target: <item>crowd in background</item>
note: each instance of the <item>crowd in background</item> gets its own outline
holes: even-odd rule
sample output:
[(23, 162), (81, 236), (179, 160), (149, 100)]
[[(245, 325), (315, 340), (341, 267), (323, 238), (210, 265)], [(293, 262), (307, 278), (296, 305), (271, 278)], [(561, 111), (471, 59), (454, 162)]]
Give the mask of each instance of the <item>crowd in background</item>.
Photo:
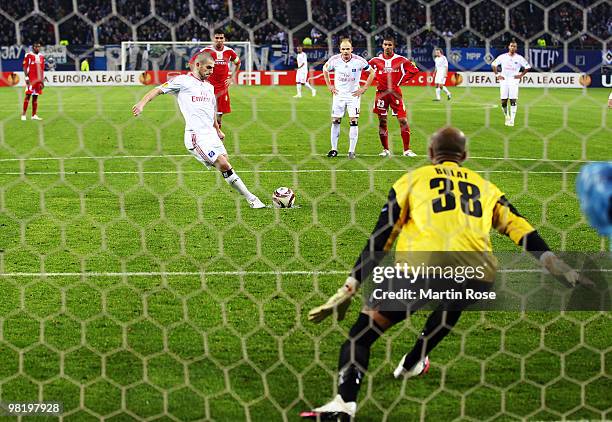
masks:
[[(350, 37), (356, 46), (366, 46), (368, 39), (377, 44), (384, 34), (395, 34), (400, 43), (409, 41), (413, 47), (431, 44), (442, 45), (449, 39), (452, 46), (463, 47), (483, 46), (488, 39), (493, 46), (503, 45), (518, 34), (524, 39), (530, 38), (539, 45), (555, 46), (569, 40), (572, 47), (602, 48), (596, 37), (605, 41), (612, 36), (612, 7), (609, 2), (598, 3), (592, 0), (573, 0), (583, 8), (565, 2), (548, 11), (548, 31), (545, 31), (545, 8), (557, 3), (552, 0), (537, 0), (526, 1), (507, 9), (491, 1), (481, 2), (471, 7), (468, 14), (464, 6), (452, 0), (443, 0), (431, 6), (428, 23), (426, 3), (416, 0), (401, 0), (390, 5), (388, 14), (386, 3), (379, 1), (310, 0), (312, 15), (312, 25), (302, 26), (299, 31), (292, 33), (294, 44), (302, 43), (305, 37), (312, 45), (336, 45), (340, 38)], [(249, 0), (233, 0), (231, 14), (227, 0), (206, 0), (178, 3), (171, 0), (156, 0), (152, 2), (139, 0), (116, 0), (117, 15), (113, 15), (110, 0), (76, 0), (77, 10), (73, 10), (73, 0), (38, 0), (39, 13), (34, 10), (32, 0), (0, 0), (0, 44), (7, 45), (17, 44), (17, 20), (22, 45), (40, 41), (44, 44), (90, 45), (117, 44), (125, 40), (174, 41), (210, 40), (210, 28), (223, 28), (229, 40), (249, 40), (256, 44), (288, 43), (290, 34), (286, 30), (296, 26), (301, 22), (290, 22), (296, 2), (291, 0), (274, 0), (268, 9), (267, 1), (256, 4)], [(583, 13), (586, 13), (588, 31), (583, 31)], [(514, 3), (509, 0), (498, 0), (505, 6)], [(306, 16), (305, 1), (302, 15)]]

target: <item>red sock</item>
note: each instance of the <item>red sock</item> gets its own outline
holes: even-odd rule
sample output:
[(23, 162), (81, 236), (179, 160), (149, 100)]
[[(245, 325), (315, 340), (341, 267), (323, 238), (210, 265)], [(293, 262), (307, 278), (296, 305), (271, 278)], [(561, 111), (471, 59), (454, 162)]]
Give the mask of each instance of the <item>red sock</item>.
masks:
[(379, 127), (379, 136), (382, 147), (387, 150), (389, 149), (388, 144), (388, 128), (386, 127), (383, 128)]
[(32, 103), (32, 114), (33, 116), (36, 115), (37, 111), (37, 96), (33, 96)]
[(409, 124), (405, 126), (401, 127), (401, 136), (403, 144), (404, 151), (409, 150), (410, 148), (410, 136), (411, 134)]
[(25, 115), (29, 104), (29, 98), (26, 97), (24, 100), (23, 105), (23, 110), (22, 114)]

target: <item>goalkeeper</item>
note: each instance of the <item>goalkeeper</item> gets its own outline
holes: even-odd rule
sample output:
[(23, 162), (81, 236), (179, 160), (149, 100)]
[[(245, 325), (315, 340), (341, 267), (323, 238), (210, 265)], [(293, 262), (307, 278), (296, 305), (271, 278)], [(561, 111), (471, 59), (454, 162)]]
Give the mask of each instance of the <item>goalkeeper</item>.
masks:
[[(339, 321), (344, 318), (347, 309), (361, 282), (368, 277), (381, 259), (375, 252), (388, 252), (397, 238), (396, 258), (403, 253), (453, 252), (445, 257), (458, 257), (470, 250), (473, 256), (491, 257), (490, 231), (492, 226), (535, 256), (549, 272), (573, 286), (578, 283), (591, 284), (590, 280), (581, 276), (552, 253), (545, 242), (525, 218), (521, 216), (495, 185), (460, 164), (467, 158), (466, 139), (462, 131), (447, 126), (435, 133), (430, 140), (429, 155), (432, 164), (417, 169), (401, 177), (390, 190), (387, 202), (382, 209), (376, 226), (356, 264), (343, 286), (324, 304), (311, 310), (308, 316), (309, 320), (318, 323), (334, 313)], [(340, 348), (338, 386), (338, 395), (328, 404), (301, 414), (305, 418), (345, 418), (355, 416), (358, 392), (368, 365), (371, 345), (388, 329), (427, 302), (416, 302), (415, 306), (389, 310), (370, 297), (349, 332), (349, 337)], [(421, 333), (411, 351), (404, 355), (394, 373), (395, 378), (418, 376), (429, 369), (428, 355), (454, 327), (464, 309), (475, 301), (444, 298), (429, 316)], [(491, 286), (495, 272), (492, 278), (480, 280), (480, 284)], [(421, 279), (416, 283), (428, 281)]]

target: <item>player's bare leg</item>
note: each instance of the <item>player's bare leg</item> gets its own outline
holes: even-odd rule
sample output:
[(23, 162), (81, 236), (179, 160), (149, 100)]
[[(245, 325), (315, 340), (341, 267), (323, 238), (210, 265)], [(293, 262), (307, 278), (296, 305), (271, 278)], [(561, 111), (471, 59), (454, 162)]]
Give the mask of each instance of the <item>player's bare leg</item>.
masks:
[(256, 195), (252, 194), (238, 175), (234, 172), (232, 167), (228, 160), (227, 155), (223, 154), (218, 157), (214, 164), (214, 165), (222, 174), (226, 182), (233, 188), (246, 198), (251, 208), (264, 208), (265, 206)]
[(31, 96), (30, 94), (26, 94), (23, 102), (23, 106), (22, 111), (21, 120), (24, 121), (26, 120), (26, 114), (29, 103)]
[(400, 118), (398, 116), (398, 120), (400, 127), (400, 131), (403, 144), (404, 151), (402, 155), (410, 157), (415, 157), (417, 154), (412, 151), (410, 147), (411, 135), (410, 128), (406, 117)]
[(219, 128), (221, 128), (222, 122), (223, 113), (217, 112), (217, 116), (216, 119), (219, 126)]
[(331, 130), (330, 132), (331, 150), (328, 152), (327, 157), (337, 157), (338, 153), (337, 148), (340, 131), (341, 118), (332, 118)]
[(505, 119), (505, 125), (508, 126), (509, 126), (510, 120), (510, 115), (508, 111), (508, 105), (507, 107), (508, 99), (502, 99), (501, 102), (502, 111), (503, 111)]
[(349, 136), (349, 145), (348, 158), (353, 160), (356, 156), (355, 153), (356, 145), (358, 141), (358, 117), (350, 117)]
[(388, 135), (387, 116), (382, 115), (378, 114), (379, 126), (379, 137), (383, 150), (378, 156), (385, 157), (390, 157), (391, 155), (389, 150), (388, 139)]

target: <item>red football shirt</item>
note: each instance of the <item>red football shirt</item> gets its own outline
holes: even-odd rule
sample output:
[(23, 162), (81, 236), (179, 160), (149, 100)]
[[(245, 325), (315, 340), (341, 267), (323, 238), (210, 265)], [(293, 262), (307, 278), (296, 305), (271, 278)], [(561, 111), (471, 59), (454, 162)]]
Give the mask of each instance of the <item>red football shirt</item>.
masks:
[(377, 91), (391, 91), (401, 92), (400, 87), (401, 84), (418, 72), (418, 68), (406, 57), (395, 54), (390, 58), (385, 57), (382, 52), (379, 56), (370, 59), (369, 63), (374, 69), (376, 73), (375, 79), (377, 84)]
[(23, 63), (24, 72), (30, 80), (31, 83), (44, 80), (44, 56), (40, 53), (36, 54), (32, 52), (30, 52), (25, 55)]
[(210, 54), (215, 60), (215, 66), (213, 72), (208, 80), (214, 87), (225, 87), (226, 80), (230, 77), (230, 62), (235, 63), (238, 58), (237, 53), (231, 48), (224, 46), (223, 50), (217, 50), (213, 45), (200, 50)]

